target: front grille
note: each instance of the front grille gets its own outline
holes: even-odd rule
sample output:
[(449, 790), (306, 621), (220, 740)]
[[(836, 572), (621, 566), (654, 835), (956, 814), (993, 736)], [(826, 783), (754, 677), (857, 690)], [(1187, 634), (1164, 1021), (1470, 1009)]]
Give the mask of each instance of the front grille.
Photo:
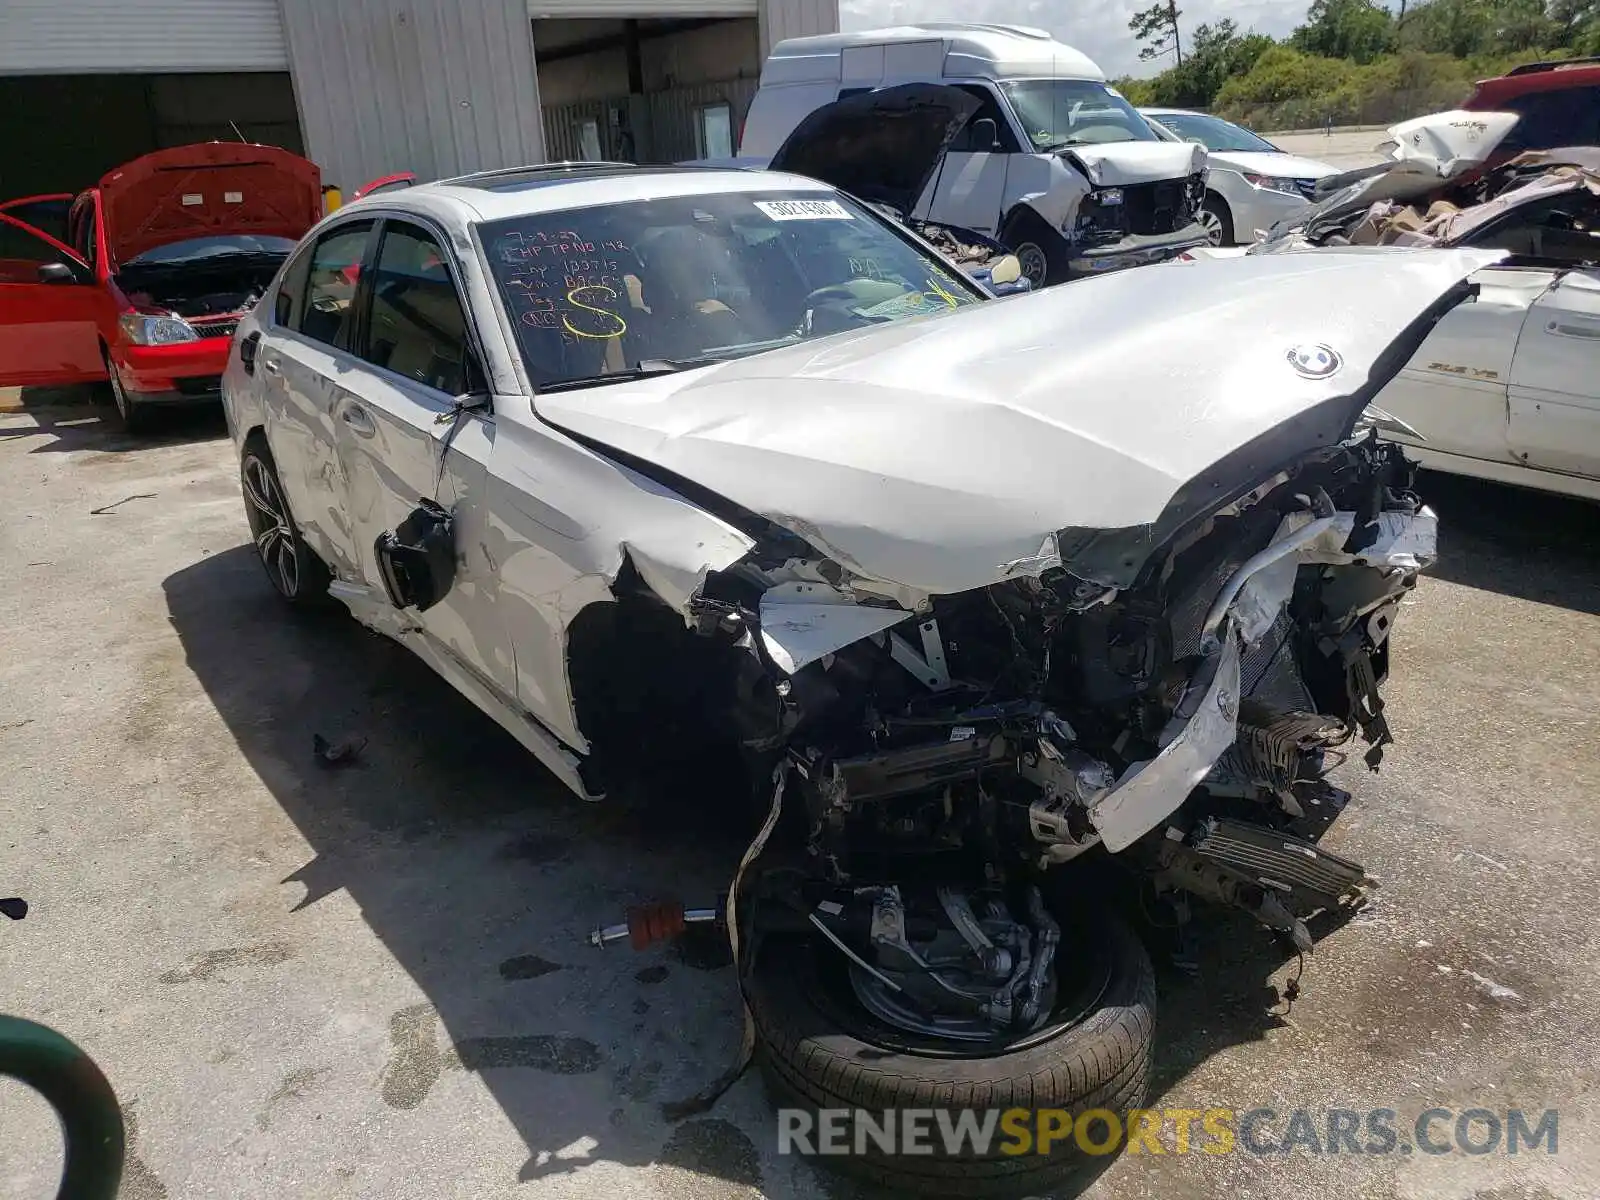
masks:
[(192, 319), (190, 323), (200, 338), (223, 337), (232, 337), (240, 321), (236, 316), (222, 320), (213, 322), (204, 322)]
[(175, 382), (176, 390), (182, 395), (196, 397), (216, 396), (220, 394), (221, 377), (216, 375), (179, 378)]

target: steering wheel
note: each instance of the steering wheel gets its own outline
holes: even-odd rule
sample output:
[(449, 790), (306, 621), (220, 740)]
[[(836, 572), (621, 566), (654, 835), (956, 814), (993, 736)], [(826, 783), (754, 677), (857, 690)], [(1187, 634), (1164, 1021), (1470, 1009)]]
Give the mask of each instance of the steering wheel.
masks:
[(861, 298), (846, 284), (833, 284), (816, 289), (807, 295), (804, 307), (811, 308), (834, 302), (841, 302), (850, 304), (859, 303)]

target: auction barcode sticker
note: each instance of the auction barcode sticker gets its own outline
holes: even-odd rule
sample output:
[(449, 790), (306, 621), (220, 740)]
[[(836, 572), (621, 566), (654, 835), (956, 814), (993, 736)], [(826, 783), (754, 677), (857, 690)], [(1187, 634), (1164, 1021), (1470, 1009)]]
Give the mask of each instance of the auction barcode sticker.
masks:
[(756, 201), (754, 205), (774, 221), (826, 219), (853, 219), (852, 215), (835, 200), (784, 200), (780, 201)]

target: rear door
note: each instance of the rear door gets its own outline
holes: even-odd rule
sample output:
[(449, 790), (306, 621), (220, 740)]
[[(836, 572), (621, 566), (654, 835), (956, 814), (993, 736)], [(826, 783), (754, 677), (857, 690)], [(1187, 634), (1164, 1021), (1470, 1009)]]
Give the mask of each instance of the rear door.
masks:
[[(0, 386), (52, 386), (94, 381), (105, 378), (97, 329), (113, 306), (108, 294), (96, 282), (93, 270), (60, 239), (29, 223), (25, 217), (48, 219), (61, 212), (61, 203), (70, 196), (32, 197), (0, 206)], [(52, 264), (62, 269), (48, 283), (40, 277), (40, 268)]]
[(375, 246), (376, 220), (352, 220), (325, 229), (312, 244), (301, 248), (285, 274), (256, 352), (254, 375), (264, 409), (267, 436), (289, 504), (309, 543), (341, 577), (350, 578), (360, 571), (343, 504), (345, 489), (335, 436), (334, 397), (335, 384), (361, 368), (354, 351), (356, 300), (362, 266)]
[(1509, 420), (1511, 449), (1527, 466), (1600, 478), (1600, 268), (1566, 271), (1532, 305), (1516, 347), (1511, 369)]
[(483, 399), (481, 359), (454, 261), (440, 232), (419, 221), (385, 217), (363, 287), (359, 350), (363, 368), (334, 381), (331, 398), (334, 430), (346, 489), (344, 507), (362, 580), (380, 597), (385, 594), (376, 552), (378, 537), (396, 528), (425, 498), (453, 512), (458, 558), (454, 583), (442, 601), (415, 616), (432, 645), (511, 701), (516, 695), (515, 665), (498, 608), (498, 566), (490, 551), (485, 494), (488, 460), (495, 442), (495, 420), (490, 411), (457, 411), (456, 401), (470, 393)]

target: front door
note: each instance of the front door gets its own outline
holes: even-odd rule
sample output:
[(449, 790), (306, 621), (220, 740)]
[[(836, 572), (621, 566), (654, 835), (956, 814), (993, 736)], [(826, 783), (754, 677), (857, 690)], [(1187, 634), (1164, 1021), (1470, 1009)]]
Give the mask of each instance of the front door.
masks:
[(362, 294), (366, 309), (358, 348), (363, 368), (333, 386), (332, 415), (345, 489), (343, 508), (362, 578), (380, 597), (385, 594), (375, 546), (380, 536), (395, 529), (424, 500), (433, 500), (452, 512), (457, 559), (454, 583), (443, 599), (415, 617), (435, 650), (446, 654), (510, 701), (516, 696), (516, 669), (497, 606), (499, 574), (485, 526), (487, 465), (496, 437), (492, 412), (456, 412), (456, 399), (482, 388), (460, 288), (440, 239), (422, 225), (386, 218)]
[(1008, 166), (1020, 147), (1006, 115), (995, 94), (986, 85), (966, 84), (957, 85), (980, 103), (980, 108), (951, 142), (944, 159), (921, 197), (913, 215), (933, 222), (957, 226), (996, 236), (1002, 219)]
[(1591, 268), (1566, 272), (1531, 306), (1515, 351), (1511, 369), (1509, 435), (1512, 450), (1527, 466), (1600, 478), (1600, 270)]
[(107, 292), (97, 285), (90, 267), (60, 241), (23, 220), (0, 206), (0, 386), (52, 386), (90, 382), (106, 378), (98, 333), (100, 322), (109, 319), (113, 305)]

